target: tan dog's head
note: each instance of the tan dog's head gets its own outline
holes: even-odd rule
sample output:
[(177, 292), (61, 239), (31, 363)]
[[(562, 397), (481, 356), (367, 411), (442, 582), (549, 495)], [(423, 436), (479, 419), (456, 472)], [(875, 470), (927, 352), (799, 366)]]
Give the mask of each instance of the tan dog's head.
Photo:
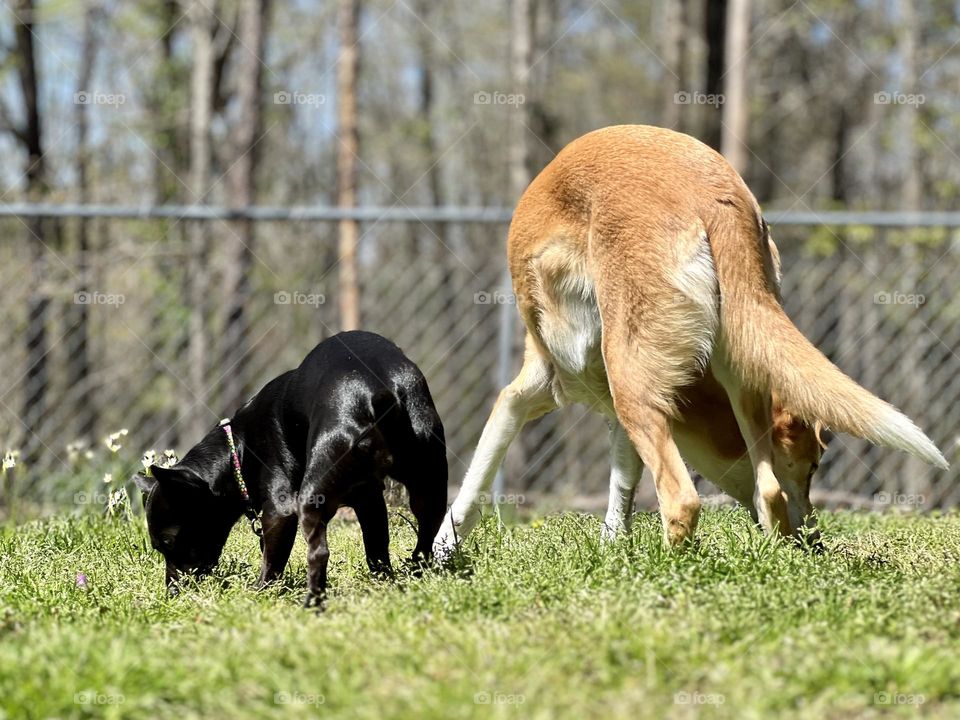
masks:
[(813, 507), (809, 498), (812, 480), (826, 446), (826, 434), (823, 427), (819, 422), (811, 426), (785, 409), (775, 398), (773, 420), (774, 473), (787, 497), (789, 518), (791, 526), (789, 534), (800, 537), (802, 527), (814, 531), (808, 538), (815, 543), (819, 538), (819, 534), (815, 532), (816, 522), (813, 516)]

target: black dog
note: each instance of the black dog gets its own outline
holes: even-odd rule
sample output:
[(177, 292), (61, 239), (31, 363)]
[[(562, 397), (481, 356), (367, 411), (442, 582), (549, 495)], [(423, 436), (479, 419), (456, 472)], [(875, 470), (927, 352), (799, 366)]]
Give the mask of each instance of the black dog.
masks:
[[(165, 556), (167, 585), (172, 588), (182, 572), (203, 576), (217, 564), (231, 528), (242, 515), (261, 511), (262, 533), (261, 585), (279, 578), (288, 560), (300, 522), (308, 547), (308, 605), (320, 603), (325, 591), (328, 559), (327, 525), (340, 505), (352, 506), (361, 527), (367, 561), (373, 573), (390, 573), (387, 514), (382, 481), (387, 475), (405, 485), (419, 526), (414, 562), (430, 560), (431, 545), (445, 513), (448, 476), (444, 432), (425, 379), (418, 367), (393, 343), (371, 332), (343, 332), (320, 343), (295, 370), (286, 372), (270, 382), (236, 412), (229, 424), (215, 427), (174, 467), (151, 466), (149, 477), (138, 473), (152, 545)], [(234, 472), (231, 433), (241, 474)]]

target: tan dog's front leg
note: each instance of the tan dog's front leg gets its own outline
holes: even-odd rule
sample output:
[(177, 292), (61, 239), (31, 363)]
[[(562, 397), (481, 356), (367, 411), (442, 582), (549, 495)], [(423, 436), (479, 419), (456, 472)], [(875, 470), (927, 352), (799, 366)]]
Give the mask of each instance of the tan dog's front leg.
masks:
[(490, 491), (495, 476), (511, 443), (525, 424), (555, 408), (556, 404), (550, 391), (550, 365), (531, 349), (529, 343), (523, 366), (519, 374), (500, 394), (484, 429), (460, 490), (445, 518), (433, 543), (433, 553), (441, 562), (450, 557), (457, 545), (473, 528), (480, 516), (479, 505), (482, 494)]
[(790, 535), (793, 531), (789, 517), (787, 496), (774, 473), (772, 432), (773, 424), (771, 394), (747, 390), (728, 369), (719, 363), (714, 363), (714, 371), (727, 393), (754, 469), (755, 483), (753, 498), (758, 520), (767, 533), (778, 532), (783, 535)]

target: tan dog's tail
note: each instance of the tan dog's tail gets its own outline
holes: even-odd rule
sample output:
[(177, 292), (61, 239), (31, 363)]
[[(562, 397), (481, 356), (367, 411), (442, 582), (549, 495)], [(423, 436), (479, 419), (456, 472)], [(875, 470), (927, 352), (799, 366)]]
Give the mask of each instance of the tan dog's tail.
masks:
[(803, 336), (784, 312), (778, 300), (766, 228), (760, 225), (759, 215), (752, 215), (747, 208), (722, 207), (708, 233), (718, 277), (721, 299), (721, 338), (732, 366), (747, 387), (763, 391), (776, 391), (790, 410), (809, 423), (820, 421), (832, 428), (867, 440), (875, 444), (905, 451), (946, 470), (948, 463), (935, 445), (909, 418), (850, 379)]

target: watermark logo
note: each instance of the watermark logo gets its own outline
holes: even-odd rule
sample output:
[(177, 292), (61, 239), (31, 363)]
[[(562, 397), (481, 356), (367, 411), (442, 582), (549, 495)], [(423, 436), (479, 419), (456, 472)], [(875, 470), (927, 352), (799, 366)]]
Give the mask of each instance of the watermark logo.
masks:
[(125, 295), (119, 294), (106, 293), (95, 291), (80, 291), (75, 293), (73, 298), (74, 304), (81, 305), (103, 305), (117, 307), (125, 303)]
[(301, 507), (306, 506), (319, 507), (325, 504), (326, 500), (324, 494), (318, 493), (301, 493), (298, 491), (288, 492), (280, 490), (277, 494), (273, 501), (279, 506), (286, 507)]
[[(85, 491), (81, 491), (74, 494), (74, 505), (96, 505), (100, 506), (107, 505), (111, 502), (112, 496), (112, 492)], [(105, 476), (105, 482), (110, 482), (108, 481)]]
[(481, 305), (516, 305), (519, 297), (513, 293), (506, 293), (498, 290), (490, 291), (482, 290), (474, 293), (474, 304)]
[(478, 503), (482, 505), (496, 504), (497, 505), (522, 505), (526, 503), (525, 495), (521, 494), (495, 493), (484, 493), (478, 494)]
[(874, 705), (912, 705), (917, 706), (922, 705), (925, 701), (925, 696), (922, 694), (911, 694), (883, 691), (885, 692), (879, 692), (874, 695)]
[(495, 105), (518, 106), (525, 103), (525, 96), (522, 94), (505, 93), (496, 91), (491, 92), (485, 91), (478, 91), (474, 93), (473, 99), (474, 105)]
[(325, 704), (325, 695), (317, 693), (304, 693), (296, 691), (277, 691), (274, 696), (274, 703), (278, 705), (311, 705), (316, 706)]
[(725, 703), (725, 695), (718, 693), (706, 693), (681, 691), (674, 694), (674, 703), (678, 705), (721, 705)]
[(474, 695), (474, 703), (480, 705), (523, 705), (526, 699), (524, 694), (520, 694), (483, 691), (479, 692)]
[(105, 93), (89, 91), (79, 91), (74, 94), (74, 104), (79, 105), (94, 105), (111, 106), (118, 108), (126, 103), (126, 98), (124, 94)]
[(874, 303), (880, 305), (905, 305), (917, 308), (925, 304), (926, 300), (925, 295), (917, 293), (907, 293), (896, 291), (875, 292), (874, 299)]
[(916, 107), (925, 103), (925, 96), (921, 94), (904, 93), (895, 91), (891, 92), (883, 91), (874, 94), (874, 103), (878, 105), (904, 105)]
[(313, 307), (318, 307), (326, 302), (325, 294), (319, 293), (306, 293), (298, 291), (280, 291), (274, 294), (274, 303), (277, 305), (301, 305)]
[(694, 91), (679, 91), (674, 94), (674, 103), (680, 105), (708, 105), (716, 108), (725, 103), (725, 96), (722, 94), (711, 94)]
[(125, 703), (125, 695), (116, 693), (104, 693), (91, 690), (74, 693), (74, 703), (80, 705), (118, 705)]
[(918, 493), (901, 493), (879, 492), (874, 495), (874, 502), (879, 505), (912, 508), (922, 507), (926, 505), (926, 495)]
[(273, 100), (274, 104), (279, 105), (295, 105), (313, 107), (319, 107), (325, 105), (326, 101), (325, 95), (316, 93), (307, 93), (283, 90), (274, 93)]

